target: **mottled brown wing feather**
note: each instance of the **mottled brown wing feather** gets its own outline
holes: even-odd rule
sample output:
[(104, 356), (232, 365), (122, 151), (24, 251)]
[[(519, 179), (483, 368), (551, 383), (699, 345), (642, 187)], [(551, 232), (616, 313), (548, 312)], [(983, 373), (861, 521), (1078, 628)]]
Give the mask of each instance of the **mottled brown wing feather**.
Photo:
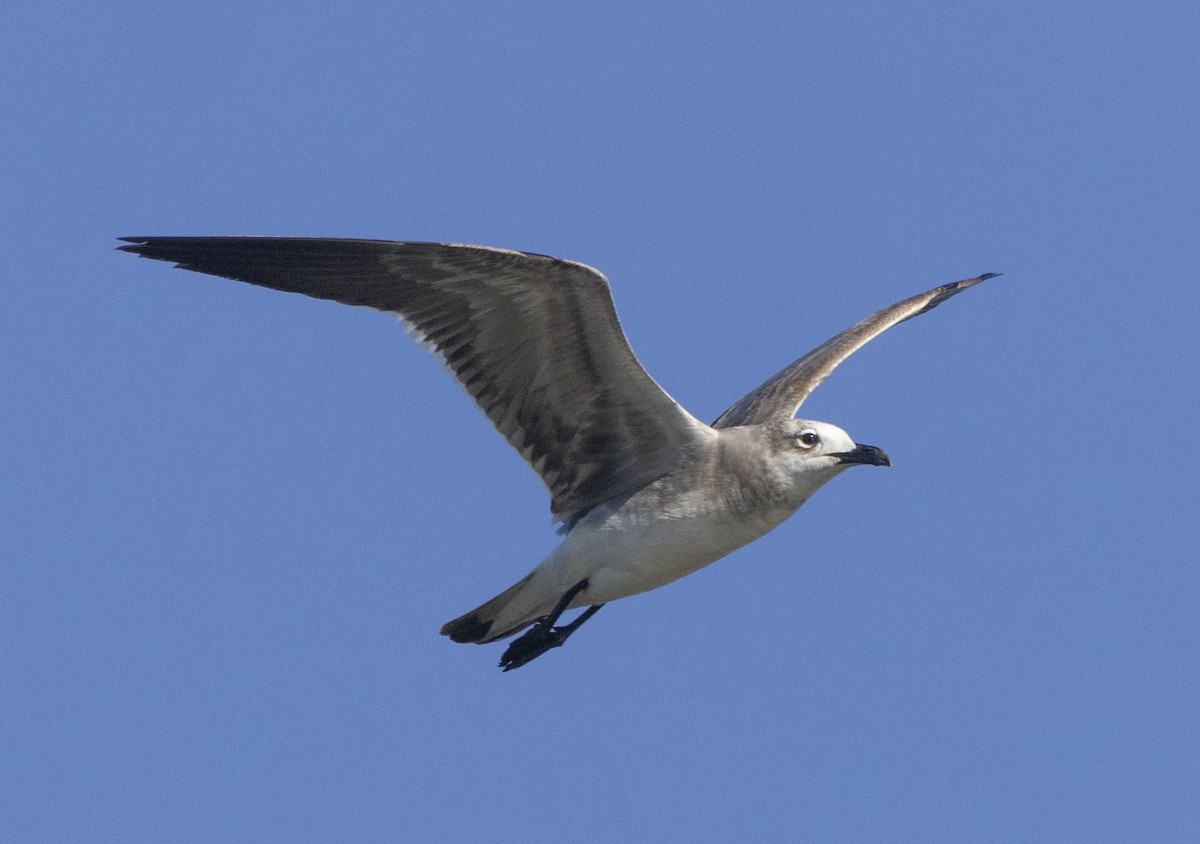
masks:
[(695, 442), (713, 432), (685, 411), (653, 381), (635, 357), (619, 325), (606, 277), (590, 267), (541, 255), (468, 245), (335, 239), (222, 237), (130, 237), (121, 249), (149, 258), (173, 262), (182, 268), (401, 315), (411, 333), (446, 364), (510, 444), (530, 463), (551, 492), (553, 513), (560, 519), (611, 497), (631, 492), (677, 468)]
[(809, 394), (841, 363), (865, 344), (891, 327), (928, 311), (960, 292), (999, 274), (988, 273), (977, 277), (943, 285), (899, 302), (872, 315), (811, 351), (776, 374), (725, 411), (713, 424), (714, 429), (765, 423), (793, 417)]

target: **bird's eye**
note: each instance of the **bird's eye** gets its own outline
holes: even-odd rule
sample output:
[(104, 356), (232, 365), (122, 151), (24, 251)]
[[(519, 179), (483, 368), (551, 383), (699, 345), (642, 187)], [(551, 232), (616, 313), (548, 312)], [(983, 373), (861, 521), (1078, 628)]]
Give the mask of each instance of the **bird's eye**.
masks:
[(811, 448), (817, 445), (821, 441), (819, 436), (814, 430), (803, 430), (796, 438), (799, 443), (806, 448)]

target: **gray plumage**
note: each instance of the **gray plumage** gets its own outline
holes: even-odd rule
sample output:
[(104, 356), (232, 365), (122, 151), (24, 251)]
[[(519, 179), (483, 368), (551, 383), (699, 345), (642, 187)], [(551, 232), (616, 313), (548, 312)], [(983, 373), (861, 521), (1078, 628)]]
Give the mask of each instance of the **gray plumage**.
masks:
[[(994, 274), (943, 285), (879, 311), (795, 361), (730, 407), (709, 427), (676, 403), (642, 368), (620, 328), (606, 277), (589, 266), (537, 254), (458, 244), (300, 238), (196, 237), (129, 237), (120, 249), (195, 271), (397, 314), (416, 338), (443, 361), (501, 433), (539, 475), (550, 492), (553, 516), (565, 522), (565, 541), (530, 574), (497, 597), (444, 626), (442, 632), (457, 641), (493, 642), (536, 622), (535, 628), (510, 646), (500, 664), (509, 670), (558, 645), (604, 602), (654, 588), (701, 567), (762, 535), (784, 520), (826, 481), (851, 464), (889, 465), (881, 450), (856, 444), (839, 427), (792, 418), (807, 396), (849, 355), (892, 326), (923, 313)], [(564, 609), (591, 604), (591, 609), (569, 626), (552, 626)]]
[(959, 292), (998, 275), (994, 273), (987, 273), (980, 276), (943, 285), (896, 303), (875, 313), (827, 341), (783, 369), (725, 411), (712, 425), (717, 428), (768, 423), (773, 420), (793, 417), (808, 396), (839, 364), (872, 339), (893, 326), (927, 312)]

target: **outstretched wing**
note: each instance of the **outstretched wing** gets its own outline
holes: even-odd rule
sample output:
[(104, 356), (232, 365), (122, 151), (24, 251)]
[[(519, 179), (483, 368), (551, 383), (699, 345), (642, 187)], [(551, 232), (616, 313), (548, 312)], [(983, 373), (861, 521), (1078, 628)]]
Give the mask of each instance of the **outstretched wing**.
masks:
[(642, 368), (620, 327), (605, 276), (588, 266), (541, 255), (469, 245), (336, 239), (231, 237), (129, 237), (120, 249), (149, 258), (175, 262), (177, 267), (401, 315), (412, 334), (445, 363), (505, 438), (537, 472), (551, 492), (553, 514), (560, 519), (613, 496), (629, 493), (677, 468), (691, 447), (714, 432), (678, 405)]
[(765, 423), (780, 419), (792, 418), (809, 394), (841, 363), (865, 344), (891, 327), (928, 311), (959, 292), (1000, 274), (988, 273), (978, 277), (943, 285), (899, 302), (874, 314), (824, 343), (782, 370), (726, 410), (713, 424), (714, 429)]

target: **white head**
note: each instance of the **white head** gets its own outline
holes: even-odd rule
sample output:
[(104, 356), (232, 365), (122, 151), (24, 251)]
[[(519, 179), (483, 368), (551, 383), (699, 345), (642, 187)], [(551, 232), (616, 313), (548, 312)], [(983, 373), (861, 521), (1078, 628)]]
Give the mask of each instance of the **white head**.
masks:
[(822, 485), (851, 465), (891, 466), (890, 459), (878, 447), (856, 444), (845, 431), (831, 424), (808, 420), (790, 419), (769, 426), (772, 446), (770, 464), (776, 482), (789, 490), (791, 496), (798, 496), (801, 503)]

